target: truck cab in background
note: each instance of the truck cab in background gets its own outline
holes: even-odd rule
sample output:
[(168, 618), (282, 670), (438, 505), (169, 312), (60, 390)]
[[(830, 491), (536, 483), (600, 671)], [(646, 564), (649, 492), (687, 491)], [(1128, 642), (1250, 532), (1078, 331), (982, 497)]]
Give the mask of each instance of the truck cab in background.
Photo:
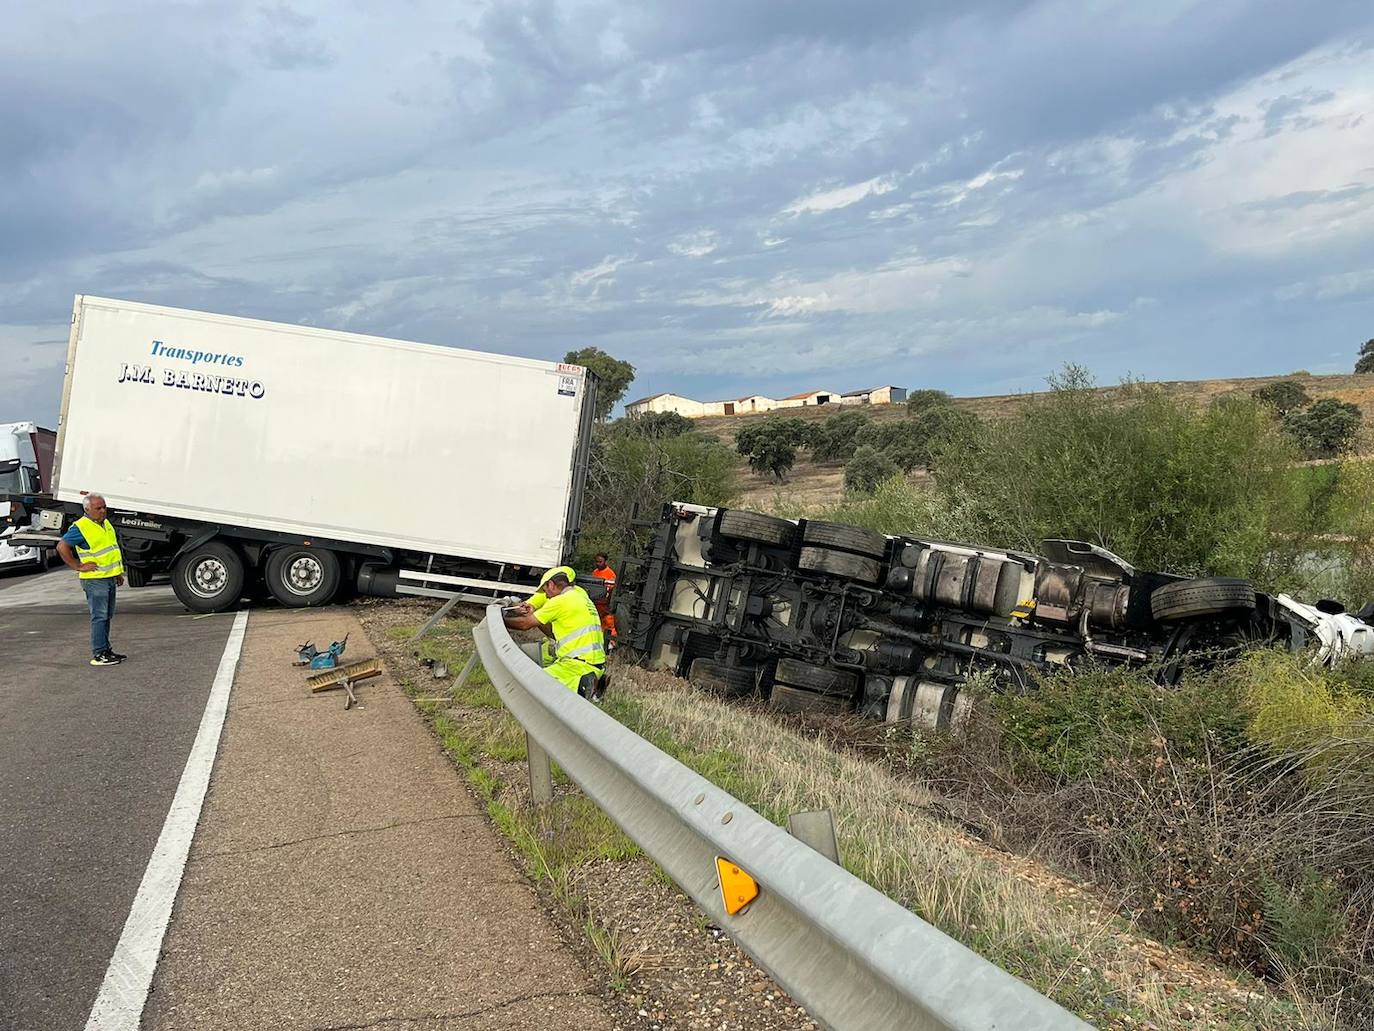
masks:
[[(31, 496), (45, 492), (49, 486), (57, 433), (30, 422), (0, 423), (0, 498), (7, 496)], [(32, 517), (20, 502), (0, 501), (0, 570), (31, 568), (40, 570), (46, 568), (51, 554), (36, 546), (11, 541), (13, 535), (35, 525), (36, 516)]]

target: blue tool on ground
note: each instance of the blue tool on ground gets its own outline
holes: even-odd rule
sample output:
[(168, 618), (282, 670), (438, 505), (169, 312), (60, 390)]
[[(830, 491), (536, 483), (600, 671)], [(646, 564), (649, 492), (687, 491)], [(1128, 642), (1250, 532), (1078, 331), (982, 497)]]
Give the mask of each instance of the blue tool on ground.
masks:
[(333, 669), (338, 664), (338, 660), (345, 650), (348, 634), (341, 641), (333, 641), (327, 650), (321, 651), (311, 642), (307, 642), (297, 647), (297, 658), (293, 665), (298, 666), (307, 666), (311, 669), (322, 670)]

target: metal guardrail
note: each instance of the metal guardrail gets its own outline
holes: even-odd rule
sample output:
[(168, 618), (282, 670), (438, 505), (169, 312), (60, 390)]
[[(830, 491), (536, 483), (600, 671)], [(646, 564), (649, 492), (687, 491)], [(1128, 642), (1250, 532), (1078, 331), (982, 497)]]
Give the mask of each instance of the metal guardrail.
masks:
[[(527, 731), (535, 796), (548, 797), (547, 757), (551, 757), (693, 900), (818, 1021), (832, 1030), (937, 1029), (1024, 1031), (1090, 1027), (1018, 979), (980, 957), (795, 838), (555, 681), (517, 648), (494, 604), (473, 634), (482, 663), (505, 705)], [(720, 856), (752, 875), (760, 889), (758, 897), (738, 915), (727, 914), (715, 863)]]

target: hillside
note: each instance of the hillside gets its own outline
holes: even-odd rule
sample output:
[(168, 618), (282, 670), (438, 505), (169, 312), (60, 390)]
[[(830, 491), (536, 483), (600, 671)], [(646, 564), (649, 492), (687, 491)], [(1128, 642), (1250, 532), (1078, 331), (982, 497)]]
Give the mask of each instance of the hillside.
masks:
[[(1296, 379), (1315, 400), (1329, 397), (1356, 404), (1364, 414), (1366, 426), (1374, 426), (1374, 374), (1316, 375), (1250, 377), (1187, 381), (1165, 381), (1155, 384), (1168, 394), (1201, 405), (1230, 393), (1246, 395), (1265, 385), (1284, 379)], [(741, 459), (741, 493), (738, 503), (743, 507), (763, 505), (774, 509), (777, 495), (784, 497), (789, 507), (821, 505), (834, 501), (843, 491), (843, 466), (800, 461), (784, 483), (750, 472)], [(696, 428), (733, 446), (735, 431), (752, 421), (778, 415), (820, 421), (842, 409), (836, 406), (822, 406), (767, 413), (753, 413), (695, 419)], [(1015, 418), (1027, 401), (1037, 396), (1037, 391), (1012, 394), (959, 397), (954, 402), (983, 418)], [(877, 421), (906, 417), (904, 404), (860, 409)], [(1119, 386), (1101, 387), (1098, 392), (1109, 395), (1119, 393)]]

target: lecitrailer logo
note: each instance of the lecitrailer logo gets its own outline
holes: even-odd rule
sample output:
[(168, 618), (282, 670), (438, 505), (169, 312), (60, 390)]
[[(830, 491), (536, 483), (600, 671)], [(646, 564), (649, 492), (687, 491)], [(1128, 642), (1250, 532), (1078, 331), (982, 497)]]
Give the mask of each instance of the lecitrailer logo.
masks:
[[(208, 371), (204, 372), (170, 367), (159, 368), (150, 364), (122, 362), (117, 382), (147, 384), (210, 393), (258, 399), (265, 397), (265, 386), (259, 381)], [(169, 346), (157, 339), (151, 342), (150, 352), (152, 356), (187, 362), (194, 366), (204, 364), (222, 369), (243, 367), (245, 359), (239, 355)]]

